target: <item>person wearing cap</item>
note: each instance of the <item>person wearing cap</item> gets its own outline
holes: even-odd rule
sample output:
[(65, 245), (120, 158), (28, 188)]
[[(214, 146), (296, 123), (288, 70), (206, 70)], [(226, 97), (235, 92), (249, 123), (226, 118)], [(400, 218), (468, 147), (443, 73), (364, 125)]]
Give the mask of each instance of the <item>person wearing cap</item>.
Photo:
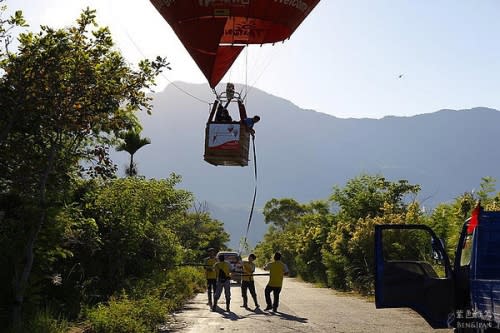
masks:
[(256, 258), (255, 254), (251, 253), (248, 257), (248, 261), (244, 261), (242, 267), (242, 274), (243, 272), (242, 278), (241, 289), (243, 301), (243, 307), (247, 308), (248, 306), (247, 290), (249, 290), (254, 302), (256, 308), (260, 308), (259, 307), (255, 290), (255, 286), (253, 274), (255, 271), (255, 265), (253, 262)]
[[(284, 275), (288, 275), (288, 266), (281, 261), (281, 253), (277, 251), (274, 255), (274, 261), (265, 265), (264, 269), (270, 271), (269, 279), (268, 283), (265, 289), (265, 297), (267, 306), (265, 309), (266, 311), (272, 309), (273, 313), (277, 311), (279, 304), (279, 296), (282, 289)], [(271, 291), (273, 294), (273, 301), (271, 301)]]
[(208, 252), (208, 256), (209, 257), (205, 258), (204, 265), (207, 284), (208, 305), (212, 308), (213, 302), (212, 294), (215, 295), (216, 287), (216, 273), (214, 267), (217, 261), (215, 254), (215, 249), (210, 248), (206, 251)]

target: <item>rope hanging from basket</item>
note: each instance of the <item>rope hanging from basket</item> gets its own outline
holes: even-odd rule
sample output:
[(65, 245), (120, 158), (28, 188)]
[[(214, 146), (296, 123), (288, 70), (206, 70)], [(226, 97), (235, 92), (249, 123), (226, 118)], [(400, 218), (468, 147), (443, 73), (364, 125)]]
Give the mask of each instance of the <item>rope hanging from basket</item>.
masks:
[(255, 142), (255, 136), (252, 135), (252, 144), (254, 160), (254, 180), (255, 182), (254, 187), (254, 191), (251, 208), (249, 216), (246, 230), (245, 235), (243, 239), (243, 241), (240, 245), (240, 249), (239, 252), (241, 255), (242, 249), (243, 251), (242, 247), (246, 245), (249, 231), (252, 220), (255, 205), (257, 192), (257, 180), (258, 182), (257, 165), (256, 153)]

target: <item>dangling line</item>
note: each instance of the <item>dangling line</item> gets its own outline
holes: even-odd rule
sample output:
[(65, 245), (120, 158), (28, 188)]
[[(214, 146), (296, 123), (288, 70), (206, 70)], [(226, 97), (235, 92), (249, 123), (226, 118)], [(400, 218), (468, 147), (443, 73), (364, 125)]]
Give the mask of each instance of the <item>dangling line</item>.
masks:
[(255, 183), (254, 188), (254, 192), (251, 209), (250, 212), (246, 230), (243, 242), (240, 245), (240, 255), (242, 251), (242, 246), (246, 245), (249, 231), (252, 219), (256, 200), (257, 188), (257, 182), (258, 178), (257, 173), (257, 164), (256, 153), (255, 142), (255, 138), (256, 137), (252, 136), (252, 143), (254, 159), (254, 177)]

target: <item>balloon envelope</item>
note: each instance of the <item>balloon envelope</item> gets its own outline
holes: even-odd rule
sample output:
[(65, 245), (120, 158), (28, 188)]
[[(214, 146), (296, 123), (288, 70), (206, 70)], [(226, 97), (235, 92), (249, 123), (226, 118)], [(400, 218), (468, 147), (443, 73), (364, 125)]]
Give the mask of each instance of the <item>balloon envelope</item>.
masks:
[(280, 42), (290, 37), (297, 28), (319, 2), (321, 0), (150, 0), (172, 28), (205, 76), (212, 88), (216, 86), (241, 52), (245, 45), (252, 44), (260, 44)]

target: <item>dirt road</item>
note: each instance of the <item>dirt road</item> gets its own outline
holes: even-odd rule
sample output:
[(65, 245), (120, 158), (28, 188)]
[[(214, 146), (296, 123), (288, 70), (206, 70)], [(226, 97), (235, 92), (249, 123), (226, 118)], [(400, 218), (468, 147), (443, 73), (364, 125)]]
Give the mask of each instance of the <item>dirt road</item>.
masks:
[[(256, 310), (243, 308), (240, 287), (236, 284), (232, 284), (231, 312), (222, 312), (225, 308), (224, 295), (220, 301), (220, 309), (216, 312), (211, 312), (207, 304), (207, 294), (199, 294), (180, 312), (175, 314), (175, 324), (178, 328), (175, 332), (188, 333), (239, 332), (270, 332), (274, 333), (297, 332), (344, 332), (419, 333), (430, 332), (439, 333), (448, 333), (452, 330), (433, 330), (427, 323), (411, 310), (401, 309), (392, 309), (376, 310), (373, 302), (369, 302), (361, 298), (344, 295), (325, 288), (317, 288), (310, 284), (302, 282), (292, 278), (285, 278), (284, 284), (280, 299), (280, 306), (277, 313), (262, 311), (265, 307), (264, 290), (268, 277), (263, 276), (255, 278), (258, 299), (262, 308)], [(254, 305), (249, 295), (249, 305)]]

